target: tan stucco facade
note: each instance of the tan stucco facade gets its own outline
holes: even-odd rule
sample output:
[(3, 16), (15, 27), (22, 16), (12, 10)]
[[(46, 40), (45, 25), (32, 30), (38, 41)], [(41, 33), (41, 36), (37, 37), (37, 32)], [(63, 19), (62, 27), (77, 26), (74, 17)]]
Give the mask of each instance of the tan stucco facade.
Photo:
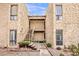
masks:
[(62, 6), (62, 19), (60, 20), (56, 20), (56, 7), (54, 7), (58, 4), (49, 4), (48, 9), (46, 15), (47, 16), (46, 19), (46, 28), (49, 28), (47, 29), (46, 29), (46, 33), (49, 33), (47, 34), (46, 34), (47, 40), (46, 38), (47, 42), (50, 42), (53, 46), (55, 49), (57, 47), (56, 42), (56, 29), (62, 29), (63, 31), (63, 45), (59, 45), (61, 46), (59, 47), (64, 47), (64, 45), (67, 46), (72, 45), (70, 44), (75, 44), (76, 46), (79, 42), (79, 4), (75, 4), (69, 3), (71, 4), (65, 3), (67, 4), (61, 4)]
[[(27, 14), (27, 10), (24, 5), (25, 4), (17, 4), (18, 6), (18, 10), (17, 15), (18, 13), (17, 18), (16, 20), (10, 20), (10, 9), (11, 5), (14, 5), (12, 4), (0, 4), (0, 47), (4, 47), (2, 46), (6, 47), (10, 47), (10, 42), (9, 44), (10, 38), (10, 30), (17, 30), (17, 43), (25, 38), (25, 34), (26, 36), (28, 29), (29, 31), (29, 24), (28, 26), (29, 23)], [(17, 44), (16, 43), (16, 45), (17, 45)]]
[[(15, 43), (18, 43), (14, 46), (17, 46), (19, 41), (21, 41), (25, 38), (28, 33), (29, 30), (34, 30), (34, 34), (33, 39), (36, 40), (40, 41), (41, 40), (46, 40), (47, 43), (51, 43), (53, 48), (55, 48), (59, 46), (60, 47), (68, 46), (72, 44), (73, 44), (77, 45), (79, 42), (79, 32), (78, 34), (79, 30), (79, 4), (60, 4), (58, 5), (62, 5), (62, 16), (61, 20), (57, 20), (56, 17), (56, 5), (58, 4), (50, 3), (48, 6), (47, 11), (45, 16), (28, 16), (28, 12), (24, 4), (16, 4), (18, 5), (17, 20), (10, 20), (10, 6), (13, 4), (0, 4), (0, 47), (14, 47), (10, 45), (10, 30), (15, 29), (13, 30), (17, 30), (17, 42)], [(58, 29), (62, 29), (63, 31), (63, 45), (56, 45), (56, 30)]]

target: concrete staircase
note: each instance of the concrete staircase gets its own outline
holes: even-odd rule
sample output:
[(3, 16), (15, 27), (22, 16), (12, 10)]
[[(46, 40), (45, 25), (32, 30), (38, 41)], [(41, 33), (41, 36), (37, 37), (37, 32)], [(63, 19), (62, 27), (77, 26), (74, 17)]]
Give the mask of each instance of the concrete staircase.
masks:
[(29, 46), (29, 48), (31, 48), (33, 50), (37, 50), (37, 48), (35, 44), (33, 43), (32, 42)]
[[(26, 40), (29, 39), (27, 40), (33, 41), (34, 39), (34, 29), (30, 29), (32, 30), (29, 30), (26, 36)], [(33, 43), (32, 42), (29, 46), (29, 48), (34, 49), (32, 50), (37, 50), (36, 45)]]

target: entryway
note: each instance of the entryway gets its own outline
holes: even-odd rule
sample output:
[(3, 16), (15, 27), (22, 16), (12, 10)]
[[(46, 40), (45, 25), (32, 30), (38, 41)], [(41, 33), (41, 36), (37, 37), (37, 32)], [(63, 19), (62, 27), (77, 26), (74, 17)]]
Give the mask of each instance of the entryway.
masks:
[(33, 31), (32, 35), (33, 39), (31, 40), (37, 41), (41, 41), (45, 40), (45, 16), (29, 16), (29, 30), (32, 30)]

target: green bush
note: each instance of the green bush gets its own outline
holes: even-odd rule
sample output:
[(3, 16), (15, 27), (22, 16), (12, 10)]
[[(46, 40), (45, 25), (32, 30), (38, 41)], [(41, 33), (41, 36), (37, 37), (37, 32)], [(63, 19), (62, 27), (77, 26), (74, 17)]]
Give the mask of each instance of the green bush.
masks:
[(27, 47), (30, 43), (30, 41), (22, 41), (18, 43), (19, 45), (19, 47)]
[(48, 46), (46, 47), (51, 47), (53, 46), (49, 43), (45, 44)]
[(24, 39), (24, 41), (31, 41), (28, 39)]
[(43, 41), (39, 41), (39, 43), (46, 43), (46, 41), (44, 39)]
[(78, 49), (79, 47), (79, 42), (78, 44)]
[(19, 44), (19, 47), (25, 47), (24, 43), (22, 42), (17, 43)]
[(46, 43), (46, 41), (44, 40), (40, 41), (33, 41), (31, 42), (42, 43)]
[(69, 48), (73, 53), (76, 48), (77, 50), (77, 47), (76, 46), (72, 44)]
[(60, 56), (64, 56), (64, 54), (60, 53)]
[(79, 46), (72, 45), (68, 47), (71, 47), (69, 48), (72, 53), (73, 56), (79, 56)]

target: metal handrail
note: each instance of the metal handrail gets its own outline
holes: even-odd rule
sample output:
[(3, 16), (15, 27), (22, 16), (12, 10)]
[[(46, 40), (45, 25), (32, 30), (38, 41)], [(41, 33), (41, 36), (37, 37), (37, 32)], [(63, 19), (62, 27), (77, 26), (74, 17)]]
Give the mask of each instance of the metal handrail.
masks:
[(46, 45), (46, 43), (44, 43), (44, 45), (49, 53), (50, 53), (51, 56), (53, 56), (53, 55)]

